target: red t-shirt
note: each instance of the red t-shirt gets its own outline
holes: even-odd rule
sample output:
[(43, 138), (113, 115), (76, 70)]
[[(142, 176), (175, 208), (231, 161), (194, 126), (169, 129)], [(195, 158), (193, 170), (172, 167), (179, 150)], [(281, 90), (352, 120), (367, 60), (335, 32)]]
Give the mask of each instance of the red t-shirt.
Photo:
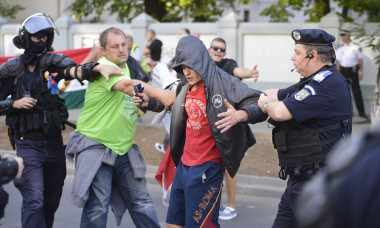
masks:
[(196, 90), (192, 91), (190, 85), (186, 98), (185, 105), (185, 109), (187, 113), (188, 117), (186, 127), (186, 140), (182, 157), (182, 163), (188, 166), (194, 166), (199, 165), (208, 161), (222, 162), (221, 156), (217, 148), (213, 138), (207, 117), (206, 110), (206, 100), (204, 88), (204, 84)]

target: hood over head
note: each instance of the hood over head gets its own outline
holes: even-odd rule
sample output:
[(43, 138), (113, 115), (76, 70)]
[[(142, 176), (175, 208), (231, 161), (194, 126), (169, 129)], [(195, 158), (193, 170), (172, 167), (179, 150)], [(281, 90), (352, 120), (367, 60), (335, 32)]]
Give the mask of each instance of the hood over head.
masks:
[(186, 36), (181, 39), (180, 40), (176, 47), (175, 62), (172, 68), (178, 72), (178, 73), (183, 74), (182, 65), (184, 65), (192, 69), (198, 73), (207, 85), (207, 81), (208, 81), (211, 74), (216, 71), (216, 67), (213, 62), (207, 49), (203, 43), (200, 39), (194, 36), (190, 35), (191, 36)]

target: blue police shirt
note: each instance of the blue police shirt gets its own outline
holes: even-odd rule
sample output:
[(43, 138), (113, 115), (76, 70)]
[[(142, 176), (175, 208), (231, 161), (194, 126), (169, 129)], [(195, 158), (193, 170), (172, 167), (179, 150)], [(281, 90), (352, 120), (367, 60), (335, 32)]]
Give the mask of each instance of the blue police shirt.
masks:
[[(294, 93), (294, 85), (278, 91), (278, 99), (283, 101), (284, 104), (292, 115), (294, 119), (300, 126), (310, 128), (318, 128), (336, 124), (348, 119), (349, 119), (351, 110), (351, 99), (349, 89), (344, 79), (338, 75), (339, 73), (335, 68), (329, 67), (325, 67), (311, 77), (314, 77), (300, 90)], [(347, 131), (347, 127), (320, 133), (320, 139), (323, 140), (333, 138), (341, 135)], [(333, 145), (332, 144), (323, 145), (322, 147), (323, 152), (328, 152)]]

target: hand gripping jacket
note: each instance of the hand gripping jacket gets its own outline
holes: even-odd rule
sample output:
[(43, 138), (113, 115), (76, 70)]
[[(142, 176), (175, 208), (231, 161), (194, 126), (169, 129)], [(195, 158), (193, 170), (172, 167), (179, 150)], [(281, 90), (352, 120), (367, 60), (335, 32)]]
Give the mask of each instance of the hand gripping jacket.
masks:
[[(59, 98), (57, 94), (51, 94), (47, 86), (47, 81), (44, 76), (44, 72), (50, 69), (48, 67), (63, 68), (76, 65), (70, 58), (62, 54), (52, 53), (50, 54), (45, 54), (40, 60), (37, 66), (36, 70), (40, 76), (38, 79), (38, 88), (30, 91), (25, 88), (25, 75), (24, 77), (25, 66), (21, 56), (9, 60), (0, 67), (0, 77), (1, 83), (7, 83), (11, 82), (14, 86), (14, 90), (10, 91), (11, 99), (0, 101), (0, 114), (7, 114), (6, 119), (6, 124), (13, 130), (15, 137), (20, 138), (39, 139), (53, 137), (59, 135), (63, 128), (62, 119), (68, 119), (68, 112), (63, 99)], [(30, 110), (20, 110), (14, 109), (12, 105), (13, 101), (22, 98), (26, 96), (30, 96), (38, 100), (34, 108)], [(57, 82), (61, 79), (71, 79), (59, 72), (55, 79)]]

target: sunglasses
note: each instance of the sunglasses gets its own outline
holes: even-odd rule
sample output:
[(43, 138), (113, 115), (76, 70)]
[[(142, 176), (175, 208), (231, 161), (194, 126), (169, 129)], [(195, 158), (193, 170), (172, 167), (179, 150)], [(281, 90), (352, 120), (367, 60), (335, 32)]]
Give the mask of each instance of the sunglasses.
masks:
[(340, 36), (344, 36), (348, 34), (345, 33), (341, 33)]
[(217, 46), (211, 46), (211, 47), (214, 51), (218, 51), (219, 49), (223, 54), (226, 50), (226, 48), (222, 48)]

